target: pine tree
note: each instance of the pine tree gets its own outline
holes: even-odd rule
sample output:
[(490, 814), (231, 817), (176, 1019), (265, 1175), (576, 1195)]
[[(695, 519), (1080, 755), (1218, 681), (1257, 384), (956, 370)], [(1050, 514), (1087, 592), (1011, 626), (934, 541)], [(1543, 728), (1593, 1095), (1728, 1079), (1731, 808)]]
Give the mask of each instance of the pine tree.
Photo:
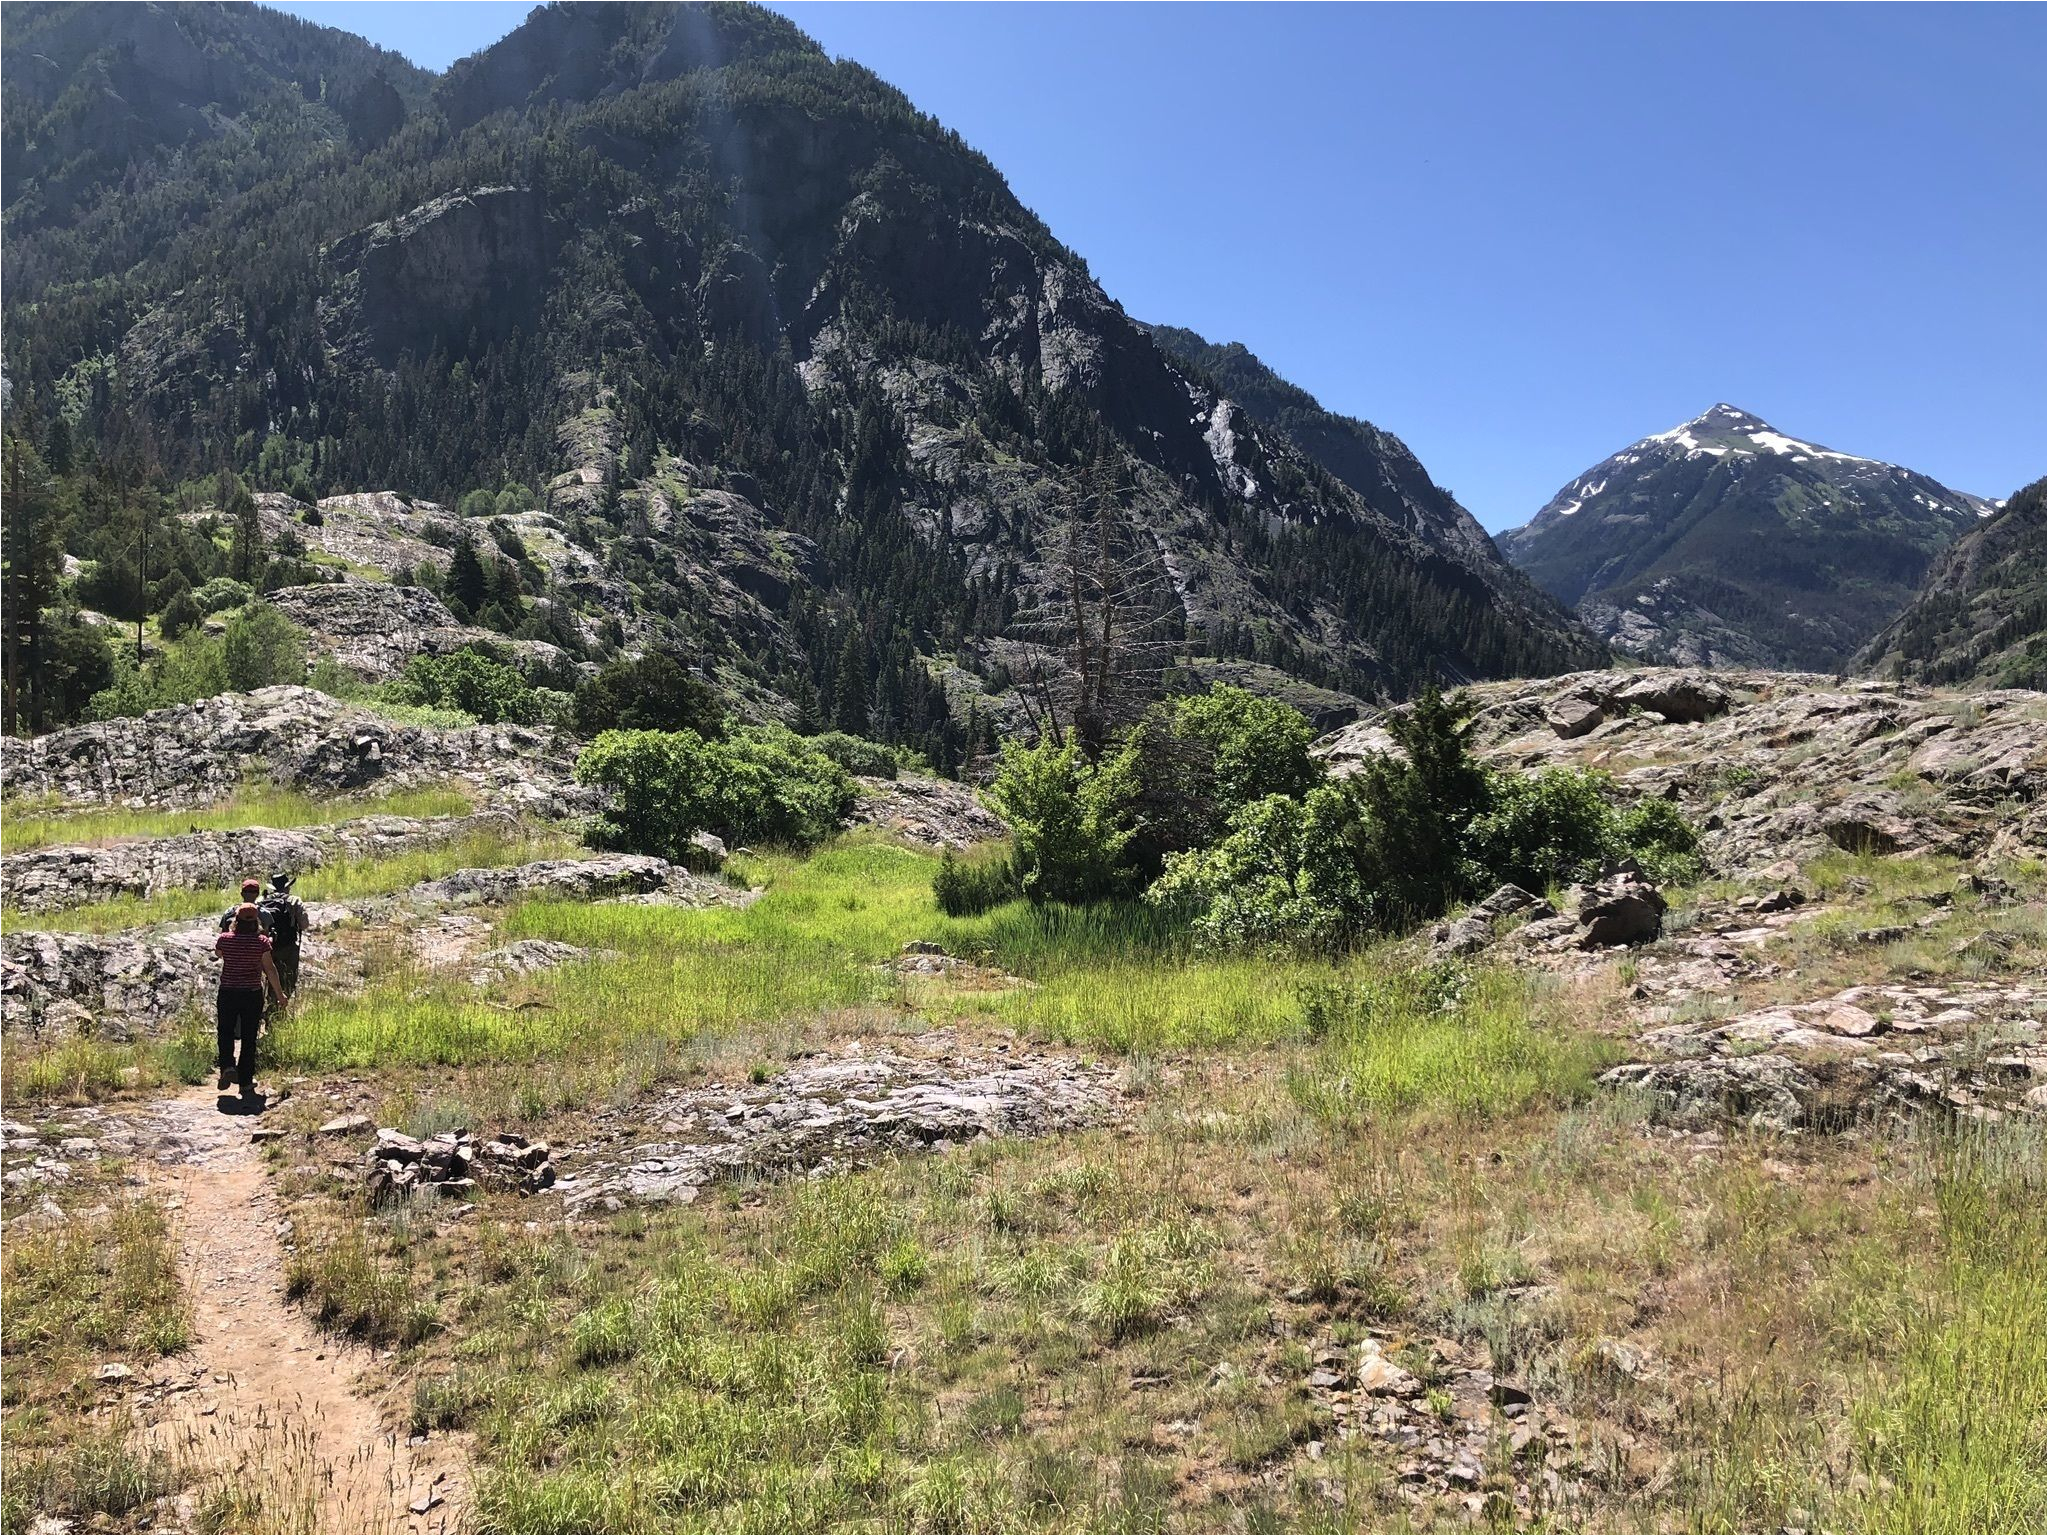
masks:
[(447, 578), (447, 595), (466, 615), (475, 616), (489, 600), (490, 582), (473, 541), (465, 531), (453, 551)]
[(839, 655), (836, 673), (834, 720), (839, 729), (858, 735), (868, 734), (870, 727), (868, 708), (868, 657), (861, 631), (857, 625), (849, 625)]
[(63, 567), (63, 548), (55, 498), (44, 465), (31, 444), (10, 434), (4, 439), (4, 468), (0, 474), (0, 607), (0, 689), (5, 689), (0, 724), (10, 735), (25, 725), (40, 723), (45, 713), (37, 692), (43, 669), (42, 642), (45, 610), (55, 601)]

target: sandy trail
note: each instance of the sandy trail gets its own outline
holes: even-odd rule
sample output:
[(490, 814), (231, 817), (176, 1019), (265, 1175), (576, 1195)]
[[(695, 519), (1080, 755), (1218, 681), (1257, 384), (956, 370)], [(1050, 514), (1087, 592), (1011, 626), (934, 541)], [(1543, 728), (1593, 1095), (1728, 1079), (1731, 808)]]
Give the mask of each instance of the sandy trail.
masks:
[(375, 1402), (354, 1385), (373, 1352), (320, 1331), (285, 1296), (285, 1262), (279, 1236), (284, 1216), (250, 1132), (263, 1123), (259, 1116), (222, 1111), (237, 1100), (202, 1087), (158, 1102), (132, 1122), (138, 1163), (174, 1211), (183, 1272), (192, 1305), (190, 1349), (161, 1366), (150, 1439), (195, 1474), (181, 1513), (224, 1501), (245, 1511), (230, 1528), (335, 1532), (441, 1532), (464, 1529), (470, 1517), (461, 1448), (447, 1435), (409, 1445), (402, 1426), (388, 1428)]

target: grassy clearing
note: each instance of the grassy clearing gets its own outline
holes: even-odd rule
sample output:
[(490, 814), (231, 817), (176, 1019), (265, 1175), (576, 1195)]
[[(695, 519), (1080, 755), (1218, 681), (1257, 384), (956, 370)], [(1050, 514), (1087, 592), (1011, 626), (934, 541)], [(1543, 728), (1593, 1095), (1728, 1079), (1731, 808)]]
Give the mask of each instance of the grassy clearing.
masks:
[(139, 1448), (123, 1419), (99, 1413), (95, 1369), (115, 1360), (142, 1374), (151, 1362), (186, 1346), (187, 1320), (166, 1213), (152, 1201), (121, 1201), (92, 1214), (75, 1208), (66, 1226), (38, 1232), (11, 1220), (0, 1268), (8, 1304), (0, 1315), (0, 1355), (7, 1363), (0, 1398), (5, 1408), (4, 1494), (0, 1494), (0, 1521), (10, 1531), (27, 1530), (38, 1514), (92, 1523), (125, 1521), (176, 1484), (169, 1461)]
[[(358, 998), (310, 995), (275, 1034), (275, 1060), (302, 1072), (389, 1063), (442, 1065), (632, 1054), (714, 1035), (812, 1025), (850, 1010), (1001, 1023), (1037, 1036), (1131, 1052), (1295, 1038), (1304, 1023), (1303, 983), (1339, 974), (1330, 964), (1205, 957), (1191, 953), (1147, 908), (1036, 910), (1017, 902), (972, 919), (944, 919), (930, 897), (933, 857), (878, 838), (849, 838), (808, 859), (755, 859), (741, 867), (767, 891), (748, 908), (704, 910), (549, 902), (524, 903), (506, 916), (507, 938), (545, 937), (608, 953), (607, 958), (527, 980), (505, 997), (484, 997), (459, 979), (431, 979), (405, 969), (383, 976)], [(927, 939), (1033, 984), (970, 993), (926, 986), (887, 965), (912, 939)]]
[[(512, 835), (488, 830), (469, 833), (450, 842), (393, 854), (335, 860), (303, 875), (293, 889), (308, 902), (351, 900), (392, 893), (462, 868), (502, 866), (579, 853), (581, 846), (562, 832), (528, 829)], [(6, 929), (105, 933), (217, 915), (234, 893), (215, 890), (163, 892), (140, 898), (121, 898), (51, 913), (26, 914), (10, 909), (4, 914)]]
[(290, 828), (332, 824), (362, 816), (385, 815), (418, 818), (467, 814), (473, 807), (470, 797), (454, 785), (432, 786), (364, 797), (318, 797), (251, 783), (211, 806), (186, 810), (153, 810), (114, 806), (80, 810), (56, 808), (8, 808), (0, 820), (0, 852), (19, 853), (56, 844), (103, 844), (132, 839), (162, 838), (192, 832), (236, 830), (248, 827)]

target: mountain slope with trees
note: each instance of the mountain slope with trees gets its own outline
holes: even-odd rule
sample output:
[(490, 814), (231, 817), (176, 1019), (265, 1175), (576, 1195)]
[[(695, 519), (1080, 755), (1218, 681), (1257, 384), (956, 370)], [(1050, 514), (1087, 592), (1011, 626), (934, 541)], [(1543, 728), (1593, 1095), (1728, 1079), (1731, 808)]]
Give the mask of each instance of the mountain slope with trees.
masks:
[(1690, 421), (1632, 444), (1571, 481), (1525, 526), (1500, 535), (1501, 550), (1547, 591), (1574, 607), (1594, 632), (1618, 647), (1655, 660), (1836, 670), (1911, 598), (1932, 561), (1987, 509), (1987, 504), (1908, 469), (1792, 439), (1751, 414), (1722, 403)]
[(1965, 533), (1934, 567), (1922, 591), (1905, 611), (1874, 638), (1856, 660), (1858, 671), (1937, 685), (1985, 683), (2001, 687), (2042, 688), (2048, 663), (2044, 658), (2044, 621), (2048, 621), (2048, 512), (2043, 512), (2047, 481), (2038, 480), (2018, 491), (1996, 512)]
[[(65, 224), (51, 191), (70, 162), (49, 145), (56, 107), (9, 117), (8, 375), (44, 460), (58, 421), (89, 479), (59, 489), (114, 505), (65, 522), (88, 545), (99, 523), (156, 516), (124, 509), (153, 496), (198, 517), (222, 471), (294, 501), (287, 519), (309, 525), (319, 499), (374, 489), (530, 519), (506, 537), (479, 521), (492, 622), (594, 662), (621, 646), (673, 650), (773, 715), (904, 741), (947, 763), (1001, 721), (1047, 715), (1103, 733), (1187, 664), (1236, 659), (1351, 695), (1400, 694), (1425, 680), (1558, 671), (1598, 654), (1549, 604), (1517, 590), (1490, 547), (1397, 497), (1364, 493), (1126, 318), (980, 155), (862, 67), (828, 57), (783, 18), (749, 6), (552, 5), (436, 82), (394, 69), (365, 45), (261, 11), (203, 7), (162, 16), (221, 67), (186, 83), (208, 124), (243, 99), (280, 142), (268, 174), (223, 174), (185, 138), (155, 158), (147, 207), (178, 208), (178, 219), (138, 230), (117, 266), (95, 266), (113, 196)], [(8, 9), (9, 71), (23, 35), (83, 35), (79, 50), (119, 61), (135, 22), (93, 6)], [(328, 100), (356, 101), (381, 78), (400, 102), (365, 133)]]

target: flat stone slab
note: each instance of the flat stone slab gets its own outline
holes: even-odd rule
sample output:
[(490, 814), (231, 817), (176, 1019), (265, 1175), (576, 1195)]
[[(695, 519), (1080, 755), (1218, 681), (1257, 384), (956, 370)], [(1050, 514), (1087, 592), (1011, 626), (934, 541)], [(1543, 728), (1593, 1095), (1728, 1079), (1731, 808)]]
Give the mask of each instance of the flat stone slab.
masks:
[(582, 1173), (562, 1184), (571, 1207), (598, 1201), (686, 1202), (718, 1180), (815, 1175), (861, 1166), (898, 1153), (941, 1149), (993, 1137), (1034, 1137), (1081, 1129), (1115, 1119), (1121, 1102), (1113, 1067), (1017, 1046), (970, 1046), (943, 1030), (897, 1048), (854, 1042), (834, 1054), (803, 1058), (767, 1083), (711, 1086), (672, 1093), (636, 1115), (660, 1136), (624, 1134), (617, 1149), (594, 1148)]

